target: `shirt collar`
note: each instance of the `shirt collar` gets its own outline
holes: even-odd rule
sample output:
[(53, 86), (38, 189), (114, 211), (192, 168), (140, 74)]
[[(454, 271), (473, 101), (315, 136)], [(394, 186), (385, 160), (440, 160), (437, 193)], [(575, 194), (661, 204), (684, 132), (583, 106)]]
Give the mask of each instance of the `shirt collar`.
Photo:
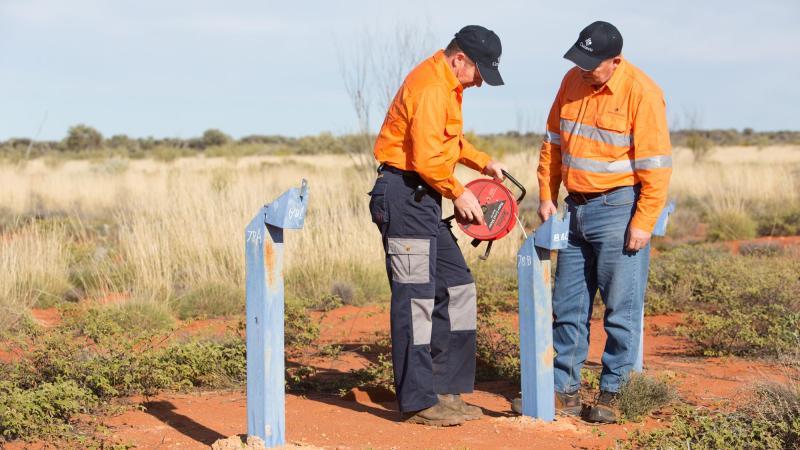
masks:
[(604, 86), (613, 94), (619, 91), (622, 81), (624, 77), (624, 73), (627, 69), (627, 62), (622, 58), (620, 63), (617, 67), (609, 80)]
[(456, 77), (452, 70), (448, 64), (443, 50), (440, 50), (433, 55), (433, 59), (444, 78), (449, 88), (458, 92), (462, 92), (463, 87)]

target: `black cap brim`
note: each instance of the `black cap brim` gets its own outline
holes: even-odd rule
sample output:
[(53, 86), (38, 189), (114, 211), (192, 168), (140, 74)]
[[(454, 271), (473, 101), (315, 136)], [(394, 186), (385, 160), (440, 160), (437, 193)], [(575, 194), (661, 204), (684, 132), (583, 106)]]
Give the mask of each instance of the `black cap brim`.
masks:
[(585, 71), (591, 71), (598, 67), (603, 60), (603, 58), (598, 58), (587, 54), (576, 45), (574, 45), (564, 54), (564, 58), (571, 61), (581, 69)]
[(497, 86), (504, 85), (504, 82), (497, 68), (488, 65), (481, 62), (477, 62), (476, 65), (480, 74), (482, 79), (489, 85), (493, 86)]

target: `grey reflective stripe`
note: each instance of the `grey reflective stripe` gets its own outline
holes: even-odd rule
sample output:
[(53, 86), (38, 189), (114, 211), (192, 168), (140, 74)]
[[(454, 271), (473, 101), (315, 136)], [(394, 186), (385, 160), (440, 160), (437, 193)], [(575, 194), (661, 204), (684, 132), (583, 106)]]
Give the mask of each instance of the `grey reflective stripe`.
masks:
[(552, 132), (548, 130), (546, 133), (545, 142), (550, 143), (554, 145), (561, 145), (561, 138), (559, 133), (553, 132)]
[(663, 168), (672, 168), (672, 159), (670, 155), (662, 155), (646, 158), (636, 159), (634, 162), (634, 166), (636, 170), (643, 170)]
[(448, 290), (449, 297), (448, 310), (451, 331), (468, 330), (476, 330), (476, 322), (477, 306), (476, 308), (477, 296), (476, 287), (474, 283), (464, 285), (449, 287)]
[(621, 147), (630, 147), (633, 143), (633, 135), (619, 133), (607, 130), (600, 129), (586, 124), (580, 123), (565, 119), (560, 119), (560, 127), (562, 131), (566, 131), (573, 135), (577, 135), (606, 144)]
[(598, 173), (631, 173), (635, 170), (642, 170), (662, 168), (668, 168), (672, 166), (671, 156), (666, 155), (644, 158), (633, 160), (628, 159), (610, 162), (597, 161), (591, 159), (575, 157), (565, 152), (562, 155), (562, 164), (575, 169)]
[(413, 338), (413, 345), (425, 345), (430, 344), (432, 329), (432, 314), (434, 306), (434, 299), (417, 299), (411, 298), (411, 315)]

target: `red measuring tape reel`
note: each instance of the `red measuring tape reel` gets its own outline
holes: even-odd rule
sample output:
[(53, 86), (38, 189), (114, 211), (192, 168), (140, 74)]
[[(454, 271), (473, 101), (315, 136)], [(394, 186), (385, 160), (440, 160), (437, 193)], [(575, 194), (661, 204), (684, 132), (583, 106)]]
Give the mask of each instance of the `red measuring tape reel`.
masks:
[[(474, 194), (482, 208), (484, 216), (484, 225), (458, 223), (463, 232), (473, 238), (472, 245), (476, 247), (483, 241), (489, 241), (485, 254), (480, 259), (486, 259), (490, 253), (492, 242), (505, 236), (515, 227), (519, 210), (519, 205), (526, 193), (525, 188), (513, 177), (504, 170), (503, 175), (517, 187), (521, 193), (516, 199), (510, 190), (499, 181), (489, 178), (479, 178), (468, 183), (465, 187)], [(455, 216), (450, 216), (447, 220), (451, 219)]]

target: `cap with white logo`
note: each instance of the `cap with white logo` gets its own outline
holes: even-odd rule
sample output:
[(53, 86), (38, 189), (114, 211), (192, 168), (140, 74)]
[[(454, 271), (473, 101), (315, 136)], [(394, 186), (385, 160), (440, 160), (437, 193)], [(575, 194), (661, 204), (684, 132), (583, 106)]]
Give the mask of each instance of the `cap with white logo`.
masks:
[(577, 41), (566, 53), (563, 57), (575, 63), (581, 70), (589, 71), (593, 70), (603, 61), (620, 55), (623, 43), (622, 37), (618, 29), (613, 25), (607, 22), (600, 21), (596, 21), (585, 28), (581, 31)]
[(489, 85), (496, 86), (505, 84), (498, 70), (500, 57), (502, 52), (502, 47), (499, 37), (492, 31), (477, 25), (470, 25), (463, 28), (455, 35), (455, 39), (459, 47), (476, 65), (481, 76)]

